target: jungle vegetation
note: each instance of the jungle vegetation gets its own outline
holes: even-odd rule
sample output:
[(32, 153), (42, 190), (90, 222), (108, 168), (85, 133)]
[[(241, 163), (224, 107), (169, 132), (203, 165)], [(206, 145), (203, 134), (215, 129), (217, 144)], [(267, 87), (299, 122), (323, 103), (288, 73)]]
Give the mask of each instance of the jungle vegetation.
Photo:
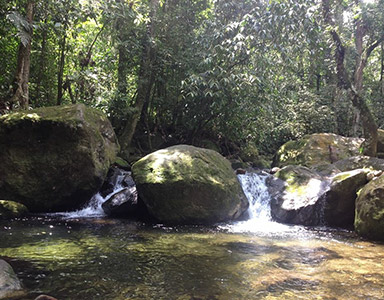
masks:
[(224, 155), (234, 155), (242, 148), (253, 148), (265, 155), (272, 155), (281, 144), (309, 133), (330, 132), (347, 136), (364, 136), (367, 141), (364, 152), (369, 155), (376, 155), (377, 129), (384, 126), (384, 0), (134, 0), (0, 0), (0, 114), (45, 106), (81, 103), (100, 109), (108, 115), (114, 127), (126, 158), (135, 151), (149, 152), (165, 145), (184, 143), (200, 146), (215, 145)]

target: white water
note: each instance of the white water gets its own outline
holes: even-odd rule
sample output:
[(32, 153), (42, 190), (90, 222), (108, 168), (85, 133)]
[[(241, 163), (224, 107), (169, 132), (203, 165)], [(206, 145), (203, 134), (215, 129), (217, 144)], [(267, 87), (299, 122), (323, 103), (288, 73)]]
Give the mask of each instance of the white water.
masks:
[(270, 174), (261, 172), (262, 173), (248, 173), (237, 176), (242, 186), (244, 192), (249, 202), (249, 208), (247, 212), (249, 216), (248, 220), (231, 223), (220, 227), (231, 232), (244, 232), (268, 234), (282, 232), (296, 232), (302, 228), (298, 226), (291, 226), (278, 223), (273, 221), (271, 215), (270, 203), (271, 199), (266, 182), (266, 181)]
[(77, 218), (95, 218), (102, 217), (106, 216), (102, 208), (102, 204), (110, 198), (114, 194), (119, 192), (125, 188), (123, 185), (124, 179), (129, 172), (121, 170), (120, 169), (120, 174), (116, 178), (113, 184), (114, 187), (112, 192), (110, 193), (104, 198), (98, 193), (94, 195), (86, 205), (82, 209), (70, 212), (57, 213), (53, 215), (60, 216), (70, 219)]
[[(270, 203), (271, 200), (266, 181), (270, 174), (261, 172), (262, 173), (250, 173), (238, 175), (238, 179), (249, 202), (249, 208), (247, 212), (249, 217), (247, 220), (234, 222), (219, 226), (219, 228), (238, 233), (257, 233), (261, 234), (286, 233), (297, 233), (303, 229), (301, 226), (293, 226), (281, 224), (273, 221), (271, 216)], [(68, 219), (79, 218), (91, 218), (104, 217), (105, 215), (101, 205), (110, 198), (109, 197), (125, 188), (123, 185), (124, 178), (130, 172), (122, 171), (116, 178), (113, 191), (104, 198), (98, 193), (92, 197), (88, 204), (82, 209), (73, 212), (55, 213), (54, 215), (63, 217)]]

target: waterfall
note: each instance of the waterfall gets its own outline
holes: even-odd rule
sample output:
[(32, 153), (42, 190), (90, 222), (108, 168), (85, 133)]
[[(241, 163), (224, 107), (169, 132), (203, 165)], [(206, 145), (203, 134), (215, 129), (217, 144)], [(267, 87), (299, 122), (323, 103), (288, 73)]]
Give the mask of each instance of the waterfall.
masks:
[(248, 219), (244, 221), (233, 222), (229, 224), (221, 226), (219, 227), (234, 232), (251, 232), (266, 233), (266, 234), (285, 231), (283, 232), (291, 231), (293, 227), (278, 223), (273, 221), (271, 215), (270, 202), (271, 198), (267, 186), (267, 180), (271, 175), (265, 172), (257, 172), (238, 175), (238, 179), (249, 202), (249, 207), (247, 213)]
[(123, 169), (118, 169), (118, 173), (116, 176), (112, 176), (110, 183), (112, 187), (111, 191), (104, 197), (99, 193), (95, 194), (85, 206), (81, 209), (75, 211), (69, 212), (56, 213), (52, 215), (60, 216), (71, 219), (72, 218), (87, 218), (104, 217), (105, 214), (102, 208), (102, 204), (106, 201), (113, 195), (123, 190), (126, 186), (125, 184), (126, 176), (131, 174), (130, 172), (122, 170)]

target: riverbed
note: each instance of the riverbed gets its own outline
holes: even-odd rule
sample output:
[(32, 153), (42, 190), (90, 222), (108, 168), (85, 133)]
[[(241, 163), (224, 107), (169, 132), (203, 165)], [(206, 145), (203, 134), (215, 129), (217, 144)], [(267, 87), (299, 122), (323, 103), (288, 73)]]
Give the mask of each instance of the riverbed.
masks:
[(352, 232), (325, 228), (284, 227), (270, 228), (271, 224), (265, 224), (266, 228), (256, 228), (243, 230), (241, 224), (223, 224), (216, 226), (183, 226), (171, 227), (160, 224), (147, 224), (126, 220), (102, 218), (87, 218), (67, 219), (49, 216), (36, 217), (0, 222), (0, 256), (9, 261), (29, 293), (28, 300), (42, 293), (51, 295), (61, 300), (82, 299), (194, 299), (344, 299), (384, 299), (384, 245), (362, 240)]

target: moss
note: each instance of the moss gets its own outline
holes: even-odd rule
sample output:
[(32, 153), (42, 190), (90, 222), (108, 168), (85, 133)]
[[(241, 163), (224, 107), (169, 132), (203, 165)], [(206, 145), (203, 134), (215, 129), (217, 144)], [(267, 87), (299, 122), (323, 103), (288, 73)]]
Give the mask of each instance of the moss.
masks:
[(96, 191), (104, 179), (111, 163), (115, 161), (118, 145), (112, 128), (106, 117), (99, 111), (79, 105), (41, 108), (26, 112), (21, 112), (1, 117), (0, 122), (0, 144), (5, 145), (0, 151), (0, 159), (3, 163), (0, 167), (0, 197), (7, 199), (12, 199), (27, 205), (32, 211), (44, 211), (54, 209), (66, 209), (72, 206), (79, 206), (89, 199)]
[[(317, 134), (307, 135), (296, 141), (290, 141), (283, 145), (277, 152), (275, 158), (274, 165), (280, 167), (293, 164), (307, 166), (306, 167), (329, 163), (352, 156), (359, 155), (359, 148), (362, 142), (362, 139), (354, 138), (348, 138), (336, 135), (334, 134), (323, 133)], [(329, 147), (333, 147), (331, 152)]]
[(382, 176), (377, 179), (371, 181), (362, 188), (356, 201), (356, 212), (354, 225), (357, 232), (361, 235), (368, 238), (376, 240), (384, 241), (384, 176)]
[(17, 217), (20, 217), (28, 213), (28, 211), (27, 207), (20, 203), (19, 203), (12, 201), (4, 200), (0, 200), (0, 219), (5, 219)]
[(160, 220), (173, 223), (210, 223), (229, 219), (242, 213), (247, 206), (247, 202), (237, 179), (228, 161), (215, 151), (184, 145), (180, 145), (154, 152), (135, 163), (132, 167), (133, 176), (138, 188), (139, 195), (144, 201), (151, 213)]

